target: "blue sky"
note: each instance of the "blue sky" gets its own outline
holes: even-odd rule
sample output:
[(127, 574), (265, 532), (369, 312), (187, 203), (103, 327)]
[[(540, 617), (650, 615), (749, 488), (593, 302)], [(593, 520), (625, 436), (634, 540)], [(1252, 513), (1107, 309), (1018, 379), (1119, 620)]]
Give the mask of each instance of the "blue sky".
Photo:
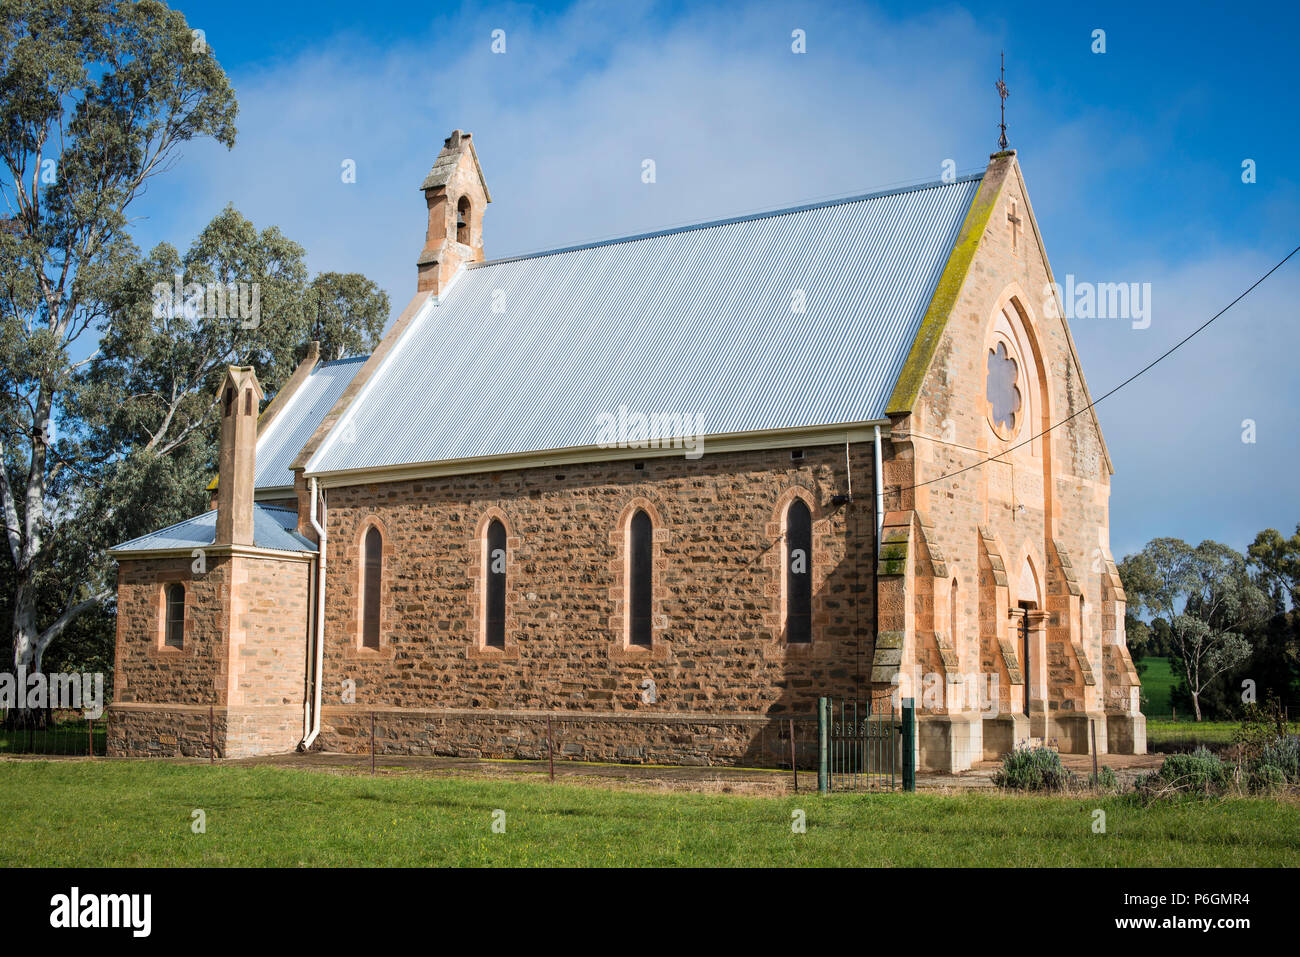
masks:
[[(234, 150), (196, 142), (133, 209), (142, 248), (164, 239), (181, 248), (229, 201), (261, 228), (274, 224), (306, 247), (311, 269), (361, 271), (382, 284), (399, 310), (413, 292), (426, 215), (417, 187), (453, 127), (473, 131), (493, 199), (483, 228), (489, 258), (937, 178), (946, 159), (963, 171), (982, 169), (996, 144), (998, 53), (1007, 50), (1008, 123), (1055, 273), (1091, 282), (1150, 282), (1153, 321), (1143, 330), (1124, 320), (1077, 319), (1072, 326), (1092, 393), (1099, 396), (1211, 316), (1300, 241), (1300, 124), (1293, 85), (1300, 48), (1295, 7), (1261, 4), (1134, 10), (1130, 4), (1094, 4), (1085, 12), (1046, 5), (740, 3), (724, 6), (652, 3), (475, 5), (194, 2), (175, 3), (206, 36), (239, 95), (239, 137)], [(1300, 517), (1296, 352), (1300, 339), (1300, 257), (1169, 361), (1098, 407), (1115, 466), (1111, 528), (1117, 557), (1160, 535), (1219, 539), (1242, 549), (1263, 526), (1292, 530)], [(641, 160), (655, 158), (658, 177), (652, 189), (640, 182)], [(794, 29), (806, 31), (807, 53), (790, 52)], [(506, 54), (491, 53), (492, 31), (505, 30)], [(357, 182), (342, 183), (341, 163), (356, 161)], [(1256, 161), (1257, 182), (1241, 182), (1245, 158)], [(1095, 29), (1105, 30), (1106, 53), (1091, 52)], [(1255, 420), (1256, 442), (1242, 443), (1244, 419)]]

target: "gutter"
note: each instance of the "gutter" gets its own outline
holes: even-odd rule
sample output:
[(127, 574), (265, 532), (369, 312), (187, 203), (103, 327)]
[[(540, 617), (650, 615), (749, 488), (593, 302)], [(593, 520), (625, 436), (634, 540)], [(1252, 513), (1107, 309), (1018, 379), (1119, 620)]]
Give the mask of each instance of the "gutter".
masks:
[(312, 693), (305, 705), (304, 726), (305, 736), (299, 746), (300, 751), (308, 751), (320, 733), (323, 685), (322, 680), (324, 649), (324, 628), (327, 540), (324, 494), (322, 489), (320, 500), (320, 520), (318, 521), (317, 481), (313, 477), (310, 481), (311, 507), (310, 512), (310, 523), (318, 538), (318, 558), (315, 577), (315, 609), (311, 617), (313, 621), (312, 636), (314, 646), (313, 683)]
[[(502, 453), (392, 465), (368, 466), (312, 471), (319, 452), (309, 462), (304, 474), (319, 478), (323, 487), (365, 484), (518, 469), (587, 464), (592, 462), (681, 457), (684, 450), (680, 447), (634, 449), (589, 445), (557, 449)], [(835, 423), (742, 432), (708, 434), (695, 437), (702, 445), (704, 454), (800, 447), (811, 445), (838, 445), (840, 441), (863, 442), (870, 440), (870, 426), (890, 425), (890, 419), (850, 423)]]

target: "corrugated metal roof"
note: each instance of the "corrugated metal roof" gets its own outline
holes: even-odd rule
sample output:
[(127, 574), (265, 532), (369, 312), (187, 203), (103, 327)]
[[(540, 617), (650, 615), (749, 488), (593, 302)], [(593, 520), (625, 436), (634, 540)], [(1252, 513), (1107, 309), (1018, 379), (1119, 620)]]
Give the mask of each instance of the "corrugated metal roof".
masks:
[[(975, 175), (956, 182), (872, 195), (471, 266), (438, 303), (427, 304), (308, 465), (308, 473), (593, 446), (598, 443), (599, 415), (700, 414), (705, 436), (880, 420), (981, 178)], [(806, 311), (791, 308), (801, 290)]]
[(259, 489), (293, 486), (293, 474), (288, 467), (311, 437), (320, 423), (333, 407), (368, 357), (364, 356), (320, 363), (304, 381), (285, 407), (258, 439), (256, 455), (255, 487)]
[[(217, 510), (213, 509), (159, 531), (150, 533), (117, 546), (111, 551), (122, 552), (168, 549), (185, 549), (209, 546), (214, 542)], [(295, 510), (254, 503), (254, 547), (295, 552), (316, 552), (316, 545), (296, 532), (297, 519)]]

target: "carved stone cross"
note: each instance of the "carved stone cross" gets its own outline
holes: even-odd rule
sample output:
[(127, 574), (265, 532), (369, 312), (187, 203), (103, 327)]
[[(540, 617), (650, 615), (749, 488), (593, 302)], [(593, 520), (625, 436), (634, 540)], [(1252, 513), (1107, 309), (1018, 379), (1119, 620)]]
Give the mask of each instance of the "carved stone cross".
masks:
[(1013, 200), (1010, 205), (1007, 217), (1009, 223), (1013, 245), (1013, 250), (1018, 249), (1018, 233), (1023, 221), (1016, 213), (1016, 202)]

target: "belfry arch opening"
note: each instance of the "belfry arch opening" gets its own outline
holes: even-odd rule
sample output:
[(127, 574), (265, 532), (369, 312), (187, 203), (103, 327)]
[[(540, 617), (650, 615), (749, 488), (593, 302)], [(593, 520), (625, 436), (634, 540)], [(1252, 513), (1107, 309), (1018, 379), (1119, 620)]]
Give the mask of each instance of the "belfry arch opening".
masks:
[(471, 204), (468, 196), (461, 196), (457, 205), (457, 213), (456, 234), (457, 242), (466, 245), (470, 245), (471, 221)]

